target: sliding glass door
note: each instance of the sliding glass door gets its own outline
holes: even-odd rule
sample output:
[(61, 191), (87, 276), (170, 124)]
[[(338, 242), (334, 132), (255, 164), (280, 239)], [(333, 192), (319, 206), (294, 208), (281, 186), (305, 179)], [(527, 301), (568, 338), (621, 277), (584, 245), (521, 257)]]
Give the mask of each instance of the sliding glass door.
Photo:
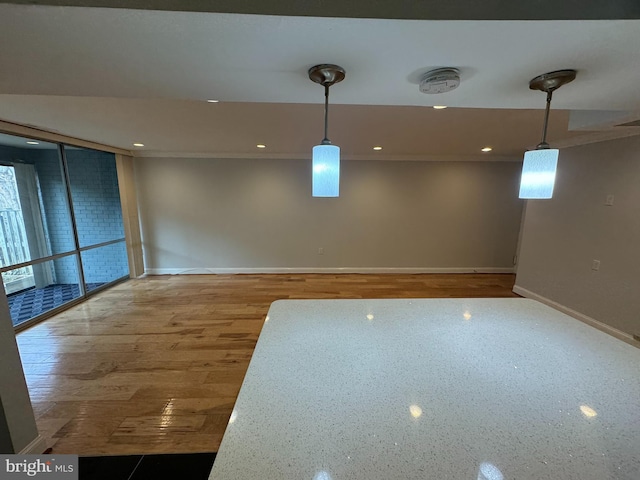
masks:
[(0, 134), (0, 270), (14, 326), (25, 326), (50, 314), (77, 300), (128, 276), (129, 271), (127, 259), (116, 169), (115, 156), (110, 153), (44, 142)]

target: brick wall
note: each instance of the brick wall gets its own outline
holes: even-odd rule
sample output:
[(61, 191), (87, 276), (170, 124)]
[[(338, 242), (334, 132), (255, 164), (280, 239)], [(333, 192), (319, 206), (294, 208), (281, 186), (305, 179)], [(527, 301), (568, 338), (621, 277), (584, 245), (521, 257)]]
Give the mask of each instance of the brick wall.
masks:
[(41, 208), (44, 214), (45, 234), (52, 254), (67, 252), (75, 248), (71, 222), (68, 210), (67, 199), (58, 152), (45, 150), (38, 151), (34, 150), (29, 161), (34, 164), (39, 181), (41, 198), (40, 200)]
[(90, 150), (66, 150), (66, 156), (69, 173), (74, 210), (80, 243), (82, 247), (124, 237), (124, 232), (118, 186), (115, 158), (114, 154)]
[[(65, 153), (68, 166), (73, 204), (80, 245), (83, 247), (124, 237), (124, 230), (114, 154), (92, 150), (67, 149)], [(108, 282), (128, 274), (128, 266), (125, 243), (108, 246), (82, 254), (85, 279), (87, 283)]]

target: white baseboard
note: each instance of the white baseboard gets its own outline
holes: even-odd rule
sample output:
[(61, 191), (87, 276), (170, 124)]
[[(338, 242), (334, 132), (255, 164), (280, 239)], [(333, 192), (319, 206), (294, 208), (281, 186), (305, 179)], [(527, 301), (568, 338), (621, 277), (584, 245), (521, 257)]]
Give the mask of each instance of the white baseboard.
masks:
[(581, 313), (531, 291), (519, 286), (515, 285), (512, 291), (526, 298), (532, 299), (540, 302), (585, 323), (613, 336), (633, 346), (640, 347), (640, 342), (636, 341), (633, 336)]
[(46, 439), (40, 435), (39, 435), (31, 442), (18, 453), (21, 455), (32, 455), (30, 454), (38, 455), (42, 454), (47, 448)]
[(449, 274), (472, 273), (514, 273), (514, 269), (510, 267), (505, 268), (499, 267), (488, 267), (440, 268), (414, 267), (329, 267), (325, 268), (307, 267), (280, 267), (248, 268), (241, 267), (237, 268), (145, 268), (145, 275), (176, 275), (199, 274), (295, 274), (318, 273), (334, 274), (345, 273), (380, 274), (407, 274), (430, 273)]

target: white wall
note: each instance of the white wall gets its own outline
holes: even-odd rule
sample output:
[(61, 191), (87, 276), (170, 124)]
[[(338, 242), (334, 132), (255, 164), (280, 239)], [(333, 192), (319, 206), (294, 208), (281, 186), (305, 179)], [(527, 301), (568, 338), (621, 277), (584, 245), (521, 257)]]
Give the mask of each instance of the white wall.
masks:
[[(177, 272), (201, 268), (255, 269), (294, 268), (305, 270), (344, 267), (378, 269), (383, 268), (512, 269), (522, 206), (517, 194), (520, 164), (504, 162), (438, 162), (342, 161), (341, 196), (337, 198), (311, 198), (311, 161), (260, 159), (196, 159), (136, 158), (135, 163), (146, 272)], [(324, 255), (317, 255), (320, 247), (324, 248)]]
[[(560, 153), (556, 185), (553, 200), (529, 201), (527, 205), (519, 258), (515, 291), (533, 298), (541, 297), (629, 334), (640, 334), (640, 136), (564, 149)], [(605, 206), (607, 194), (614, 194), (614, 206)], [(601, 261), (599, 272), (591, 269), (593, 259)]]

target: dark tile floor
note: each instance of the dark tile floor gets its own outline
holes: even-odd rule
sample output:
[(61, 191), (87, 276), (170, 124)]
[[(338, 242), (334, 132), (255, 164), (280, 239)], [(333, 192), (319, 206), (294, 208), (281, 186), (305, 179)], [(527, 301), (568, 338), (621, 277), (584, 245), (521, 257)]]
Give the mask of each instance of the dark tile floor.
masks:
[[(12, 294), (7, 296), (13, 325), (16, 326), (34, 317), (59, 306), (67, 302), (80, 296), (79, 284), (54, 284), (41, 288), (33, 288)], [(105, 283), (88, 283), (86, 287), (89, 292)]]
[(216, 453), (200, 453), (194, 454), (142, 455), (119, 456), (79, 457), (79, 480), (85, 480), (197, 480), (207, 480), (215, 459)]

